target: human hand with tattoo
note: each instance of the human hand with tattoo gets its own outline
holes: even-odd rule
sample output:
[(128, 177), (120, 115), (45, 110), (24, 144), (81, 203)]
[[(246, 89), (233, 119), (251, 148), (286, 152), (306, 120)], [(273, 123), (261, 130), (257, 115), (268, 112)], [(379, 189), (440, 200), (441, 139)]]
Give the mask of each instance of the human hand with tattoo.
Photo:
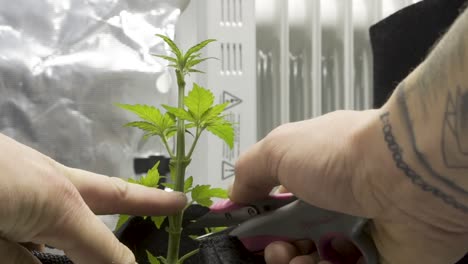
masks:
[[(236, 202), (246, 203), (267, 196), (274, 186), (281, 185), (301, 199), (316, 206), (349, 214), (370, 218), (370, 231), (379, 253), (381, 264), (452, 264), (468, 253), (468, 11), (464, 11), (431, 53), (399, 86), (386, 104), (380, 109), (364, 111), (338, 111), (310, 120), (282, 125), (274, 130), (240, 157), (236, 165), (236, 178), (231, 191), (231, 199)], [(302, 242), (293, 243), (274, 242), (265, 249), (265, 259), (268, 264), (305, 264), (328, 263), (319, 260), (310, 243)], [(342, 245), (342, 241), (336, 241), (335, 245), (346, 254), (354, 250)]]
[(0, 134), (0, 263), (11, 263), (31, 264), (39, 262), (19, 243), (47, 244), (63, 250), (75, 264), (101, 264), (105, 263), (126, 264), (135, 264), (135, 258), (130, 250), (118, 241), (111, 231), (95, 214), (109, 214), (124, 213), (136, 215), (155, 215), (176, 213), (186, 205), (185, 195), (181, 193), (169, 193), (161, 190), (128, 183), (118, 178), (105, 176), (67, 167), (34, 150)]

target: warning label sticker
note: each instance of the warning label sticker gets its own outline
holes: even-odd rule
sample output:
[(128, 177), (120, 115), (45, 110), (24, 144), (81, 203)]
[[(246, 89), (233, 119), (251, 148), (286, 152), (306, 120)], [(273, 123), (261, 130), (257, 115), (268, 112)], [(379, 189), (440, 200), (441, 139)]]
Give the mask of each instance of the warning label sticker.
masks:
[(225, 119), (233, 124), (234, 132), (235, 136), (234, 137), (234, 142), (233, 147), (231, 150), (227, 144), (223, 144), (222, 161), (222, 179), (224, 180), (234, 176), (234, 165), (240, 154), (240, 124), (241, 126), (240, 114), (231, 111), (226, 113)]
[(242, 99), (226, 91), (223, 91), (222, 97), (222, 101), (223, 103), (227, 102), (231, 103), (225, 108), (226, 110), (236, 106), (242, 103)]
[(224, 180), (234, 176), (235, 172), (235, 168), (234, 165), (228, 162), (224, 161), (222, 161), (222, 179)]
[(224, 118), (233, 124), (234, 132), (234, 142), (233, 147), (231, 150), (227, 144), (223, 144), (223, 159), (231, 162), (235, 160), (239, 157), (240, 153), (240, 124), (241, 126), (240, 119), (240, 114), (232, 112), (228, 112)]

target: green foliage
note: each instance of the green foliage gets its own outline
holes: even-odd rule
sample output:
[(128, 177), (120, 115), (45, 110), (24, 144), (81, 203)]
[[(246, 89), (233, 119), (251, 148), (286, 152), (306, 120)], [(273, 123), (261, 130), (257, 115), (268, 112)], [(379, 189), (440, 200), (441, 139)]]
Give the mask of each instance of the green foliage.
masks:
[(119, 215), (118, 221), (116, 225), (115, 230), (117, 230), (121, 228), (124, 223), (128, 220), (130, 216), (129, 215), (125, 215), (121, 214), (122, 215)]
[(191, 176), (185, 180), (184, 185), (184, 193), (186, 193), (190, 192), (193, 184), (193, 176)]
[(211, 57), (205, 58), (201, 58), (201, 53), (199, 53), (205, 46), (212, 42), (217, 40), (211, 39), (205, 40), (199, 43), (188, 49), (186, 53), (184, 54), (171, 39), (166, 36), (159, 34), (155, 35), (162, 38), (165, 43), (169, 46), (171, 51), (176, 57), (172, 57), (164, 55), (153, 55), (162, 59), (166, 60), (171, 63), (169, 66), (174, 68), (184, 76), (190, 73), (203, 73), (199, 70), (192, 68), (205, 60), (209, 59), (213, 59)]
[(210, 185), (196, 185), (192, 190), (191, 195), (193, 200), (199, 204), (205, 206), (210, 207), (213, 203), (212, 197), (213, 198), (228, 198), (228, 194), (226, 190), (219, 188), (213, 188), (212, 189)]
[(161, 263), (158, 258), (154, 256), (148, 251), (146, 251), (148, 259), (148, 260), (150, 263), (151, 264), (161, 264)]
[(135, 127), (140, 129), (145, 132), (144, 138), (147, 138), (151, 136), (157, 135), (163, 138), (167, 138), (170, 134), (176, 131), (175, 120), (174, 116), (169, 113), (162, 114), (159, 109), (152, 106), (145, 105), (141, 105), (117, 104), (117, 106), (121, 108), (129, 111), (134, 113), (140, 117), (143, 121), (130, 122), (125, 125), (127, 127)]
[(140, 181), (141, 185), (143, 185), (149, 187), (158, 187), (158, 184), (160, 179), (160, 175), (158, 169), (160, 161), (159, 163), (159, 161), (148, 171), (146, 176), (141, 178)]
[[(191, 156), (203, 131), (207, 131), (220, 138), (232, 149), (234, 142), (234, 129), (232, 124), (224, 118), (223, 112), (229, 103), (215, 104), (215, 97), (211, 91), (194, 83), (190, 92), (185, 96), (185, 76), (191, 73), (203, 73), (194, 67), (212, 57), (202, 57), (201, 50), (215, 40), (211, 39), (205, 40), (191, 47), (184, 53), (169, 37), (162, 35), (157, 35), (167, 44), (171, 51), (172, 55), (153, 55), (169, 62), (169, 67), (175, 68), (179, 93), (178, 95), (179, 107), (163, 105), (165, 113), (153, 106), (143, 105), (116, 104), (122, 108), (135, 114), (141, 119), (129, 123), (124, 126), (138, 128), (144, 132), (143, 139), (155, 136), (160, 137), (166, 148), (171, 158), (169, 165), (170, 169), (170, 182), (161, 184), (168, 188), (186, 193), (191, 193), (193, 203), (197, 203), (204, 206), (210, 206), (213, 202), (212, 198), (228, 198), (227, 191), (219, 188), (213, 188), (209, 185), (197, 185), (193, 187), (194, 178), (192, 176), (185, 179), (185, 170), (191, 160)], [(181, 263), (198, 252), (196, 251), (191, 252), (179, 258), (178, 254), (177, 243), (171, 243), (180, 239), (180, 234), (177, 230), (181, 230), (180, 220), (184, 213), (180, 213), (173, 216), (148, 216), (159, 229), (167, 217), (169, 224), (169, 230), (177, 231), (169, 233), (169, 239), (167, 260), (162, 257), (154, 257), (147, 251), (148, 258), (151, 264)], [(128, 179), (129, 182), (150, 187), (157, 187), (161, 177), (158, 171), (158, 162), (146, 175), (138, 180)], [(168, 140), (177, 134), (177, 152), (175, 156), (168, 144)], [(187, 153), (185, 153), (185, 134), (193, 135), (194, 140)], [(118, 227), (128, 220), (128, 215), (120, 215)]]
[(214, 96), (211, 91), (205, 89), (194, 83), (192, 89), (185, 98), (184, 102), (186, 107), (187, 107), (190, 114), (196, 120), (201, 120), (203, 114), (213, 105), (214, 101)]
[(152, 216), (151, 219), (158, 229), (160, 229), (162, 224), (163, 224), (164, 220), (168, 217), (166, 216)]

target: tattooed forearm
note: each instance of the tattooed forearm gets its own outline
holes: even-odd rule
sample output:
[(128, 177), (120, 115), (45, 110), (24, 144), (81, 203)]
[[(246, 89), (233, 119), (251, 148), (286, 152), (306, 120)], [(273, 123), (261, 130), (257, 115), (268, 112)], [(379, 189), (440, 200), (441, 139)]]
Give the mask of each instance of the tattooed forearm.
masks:
[(430, 193), (434, 196), (456, 209), (463, 211), (464, 213), (468, 213), (468, 206), (460, 202), (453, 196), (443, 191), (439, 188), (430, 184), (418, 173), (412, 169), (404, 159), (402, 147), (398, 144), (396, 140), (392, 130), (392, 126), (390, 122), (390, 112), (386, 112), (380, 116), (381, 121), (383, 124), (382, 130), (384, 135), (384, 139), (391, 153), (396, 166), (410, 179), (412, 183), (419, 187), (422, 190)]
[(405, 147), (411, 160), (425, 179), (460, 199), (468, 199), (468, 11), (466, 9), (443, 37), (423, 63), (400, 84), (395, 93), (393, 103), (394, 108), (390, 110), (397, 116), (398, 127), (404, 130), (402, 137), (405, 141)]
[[(411, 118), (411, 113), (416, 111), (409, 108), (405, 91), (405, 82), (402, 82), (397, 89), (397, 101), (401, 114), (402, 122), (407, 131), (408, 136), (411, 143), (412, 150), (416, 156), (420, 164), (424, 167), (428, 174), (435, 178), (454, 190), (464, 195), (468, 195), (467, 186), (462, 184), (460, 180), (461, 171), (451, 171), (444, 168), (435, 169), (429, 158), (430, 155), (433, 161), (435, 160), (434, 156), (440, 156), (451, 160), (450, 163), (452, 164), (456, 163), (460, 169), (468, 168), (468, 165), (465, 154), (465, 160), (453, 159), (453, 156), (456, 155), (458, 147), (453, 142), (450, 146), (444, 135), (448, 123), (439, 121), (434, 124), (443, 123), (442, 128), (441, 138), (437, 137), (437, 133), (433, 132), (434, 142), (438, 141), (441, 142), (442, 148), (436, 151), (440, 153), (423, 153), (417, 142), (417, 134), (414, 122)], [(445, 119), (447, 119), (447, 115), (449, 115), (451, 119), (458, 120), (465, 119), (465, 124), (468, 116), (460, 117), (460, 113), (458, 117), (454, 117), (456, 112), (452, 115), (450, 113), (445, 113)], [(466, 141), (468, 135), (467, 133), (463, 134), (462, 131), (455, 131), (461, 141)], [(424, 128), (419, 127), (418, 130), (422, 133), (431, 133), (423, 130)], [(429, 127), (426, 129), (440, 129), (438, 124), (437, 127)], [(422, 119), (421, 115), (414, 114), (414, 115)], [(449, 153), (454, 155), (447, 156), (448, 152)], [(454, 135), (449, 133), (448, 133), (445, 135)], [(464, 163), (464, 165), (460, 165), (460, 162)], [(429, 123), (430, 119), (426, 122)], [(462, 156), (463, 154), (457, 155)]]
[(468, 93), (467, 89), (464, 90), (458, 87), (453, 95), (449, 90), (447, 97), (442, 132), (441, 147), (444, 163), (447, 168), (464, 169), (468, 169)]

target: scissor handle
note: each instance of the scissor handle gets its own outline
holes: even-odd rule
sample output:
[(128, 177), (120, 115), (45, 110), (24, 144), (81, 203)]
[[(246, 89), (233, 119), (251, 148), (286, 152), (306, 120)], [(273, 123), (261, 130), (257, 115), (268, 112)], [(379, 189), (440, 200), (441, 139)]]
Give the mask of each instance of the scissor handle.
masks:
[(334, 264), (355, 264), (341, 258), (331, 245), (331, 241), (337, 237), (345, 237), (355, 244), (363, 256), (367, 264), (378, 264), (377, 252), (376, 248), (371, 238), (363, 229), (368, 220), (363, 218), (349, 215), (327, 210), (313, 206), (300, 200), (296, 200), (272, 212), (258, 216), (250, 220), (243, 223), (233, 230), (230, 234), (239, 238), (244, 244), (248, 250), (253, 251), (263, 250), (265, 246), (272, 242), (279, 240), (284, 241), (291, 241), (308, 239), (314, 241), (318, 247), (319, 254), (323, 259), (331, 261)]
[[(321, 258), (331, 262), (334, 264), (356, 264), (358, 260), (362, 255), (365, 264), (378, 264), (378, 259), (377, 250), (369, 234), (368, 234), (362, 230), (367, 221), (366, 219), (356, 217), (357, 221), (354, 228), (348, 233), (328, 233), (321, 237), (316, 243), (319, 254)], [(336, 251), (332, 245), (333, 239), (344, 239), (350, 242), (358, 249), (360, 254), (352, 255), (347, 255), (346, 258), (340, 255), (340, 253)]]

